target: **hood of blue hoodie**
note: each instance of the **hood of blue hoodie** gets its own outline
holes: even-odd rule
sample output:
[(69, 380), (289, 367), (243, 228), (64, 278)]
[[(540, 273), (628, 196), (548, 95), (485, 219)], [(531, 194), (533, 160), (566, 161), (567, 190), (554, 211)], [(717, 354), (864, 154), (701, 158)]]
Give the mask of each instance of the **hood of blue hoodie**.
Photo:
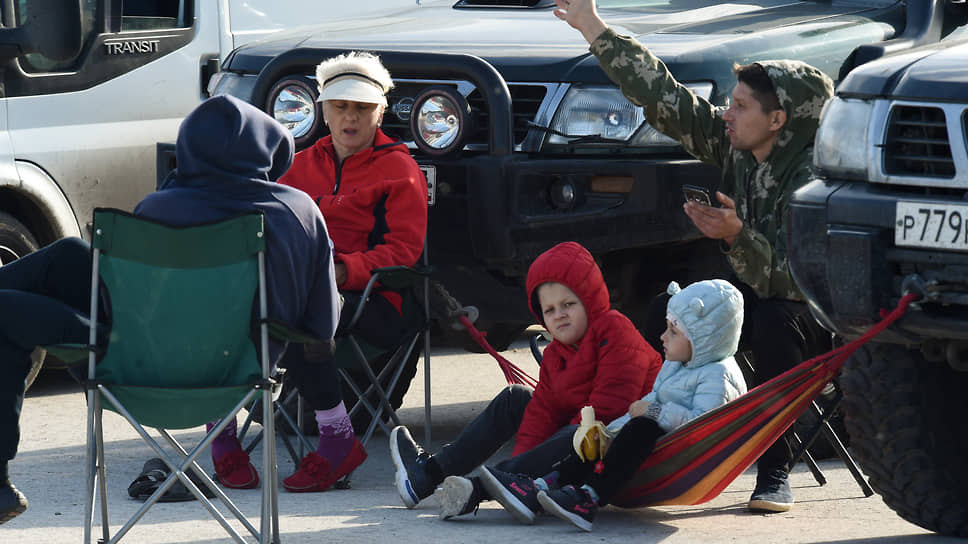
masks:
[(294, 143), (290, 132), (250, 104), (230, 96), (218, 96), (206, 100), (184, 119), (180, 127), (176, 147), (177, 167), (162, 184), (161, 189), (181, 188), (208, 189), (218, 188), (219, 193), (258, 190), (258, 185), (253, 187), (252, 182), (274, 182), (291, 167), (294, 151)]

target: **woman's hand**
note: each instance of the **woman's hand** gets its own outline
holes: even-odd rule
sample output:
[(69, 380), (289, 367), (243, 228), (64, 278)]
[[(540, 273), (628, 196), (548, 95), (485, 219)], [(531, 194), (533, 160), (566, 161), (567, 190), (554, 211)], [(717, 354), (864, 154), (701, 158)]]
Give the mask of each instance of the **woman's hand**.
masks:
[(339, 286), (345, 282), (347, 278), (347, 272), (346, 265), (342, 263), (334, 263), (335, 275), (335, 283)]
[(594, 0), (554, 0), (559, 9), (554, 10), (554, 15), (582, 33), (588, 43), (593, 43), (598, 36), (607, 29), (607, 25), (598, 15)]
[(721, 204), (720, 208), (711, 207), (692, 201), (687, 201), (683, 206), (686, 214), (703, 234), (710, 238), (723, 240), (731, 247), (742, 230), (743, 224), (736, 212), (734, 201), (723, 193), (716, 191), (716, 197)]
[(650, 404), (648, 401), (642, 400), (637, 400), (630, 404), (628, 412), (630, 416), (635, 417), (641, 417), (645, 415), (647, 411)]

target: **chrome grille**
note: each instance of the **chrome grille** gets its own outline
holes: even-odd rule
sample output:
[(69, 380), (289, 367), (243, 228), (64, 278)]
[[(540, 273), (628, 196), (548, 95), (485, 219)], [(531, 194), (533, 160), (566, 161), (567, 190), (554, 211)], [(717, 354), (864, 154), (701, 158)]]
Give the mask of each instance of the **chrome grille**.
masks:
[[(489, 111), (481, 93), (467, 82), (405, 81), (397, 81), (388, 96), (388, 110), (384, 117), (382, 128), (389, 136), (399, 138), (408, 143), (412, 142), (413, 138), (409, 128), (409, 119), (396, 113), (406, 110), (399, 104), (405, 104), (408, 98), (411, 102), (424, 89), (433, 85), (444, 85), (454, 87), (466, 97), (471, 108), (475, 131), (468, 137), (465, 148), (487, 151)], [(511, 95), (513, 115), (513, 138), (515, 146), (520, 146), (529, 132), (528, 121), (534, 121), (548, 91), (545, 85), (508, 83)]]
[[(513, 139), (516, 146), (521, 145), (529, 130), (528, 121), (534, 121), (537, 113), (546, 95), (546, 88), (542, 86), (513, 84), (508, 86), (512, 97), (513, 123)], [(473, 140), (477, 143), (487, 143), (487, 137), (486, 131), (488, 120), (487, 109), (482, 95), (475, 89), (467, 98), (472, 110), (482, 112), (478, 126), (481, 130)]]
[(898, 105), (891, 111), (885, 142), (884, 172), (893, 175), (911, 175), (944, 178), (952, 178), (955, 174), (955, 164), (952, 154), (944, 112), (941, 108), (922, 106), (906, 106)]

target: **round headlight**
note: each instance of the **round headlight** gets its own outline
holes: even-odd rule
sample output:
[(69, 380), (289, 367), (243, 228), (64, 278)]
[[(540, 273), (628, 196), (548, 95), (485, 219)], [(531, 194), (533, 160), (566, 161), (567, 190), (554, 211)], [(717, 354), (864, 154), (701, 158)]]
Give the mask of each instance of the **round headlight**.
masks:
[(410, 126), (414, 141), (419, 149), (429, 155), (440, 156), (462, 149), (465, 136), (469, 133), (470, 115), (470, 107), (462, 95), (451, 87), (436, 86), (427, 88), (415, 98), (410, 119)]
[(266, 109), (271, 116), (291, 132), (297, 146), (303, 145), (315, 136), (321, 116), (316, 99), (318, 95), (315, 84), (307, 78), (300, 76), (280, 80), (269, 92)]

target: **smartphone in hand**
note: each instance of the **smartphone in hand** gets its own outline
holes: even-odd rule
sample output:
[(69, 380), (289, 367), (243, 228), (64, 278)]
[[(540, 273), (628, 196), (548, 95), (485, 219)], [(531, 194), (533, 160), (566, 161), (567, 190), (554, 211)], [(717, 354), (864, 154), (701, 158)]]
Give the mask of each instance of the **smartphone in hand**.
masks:
[(710, 195), (707, 189), (703, 187), (685, 184), (682, 187), (683, 196), (686, 201), (694, 201), (706, 206), (712, 206)]

